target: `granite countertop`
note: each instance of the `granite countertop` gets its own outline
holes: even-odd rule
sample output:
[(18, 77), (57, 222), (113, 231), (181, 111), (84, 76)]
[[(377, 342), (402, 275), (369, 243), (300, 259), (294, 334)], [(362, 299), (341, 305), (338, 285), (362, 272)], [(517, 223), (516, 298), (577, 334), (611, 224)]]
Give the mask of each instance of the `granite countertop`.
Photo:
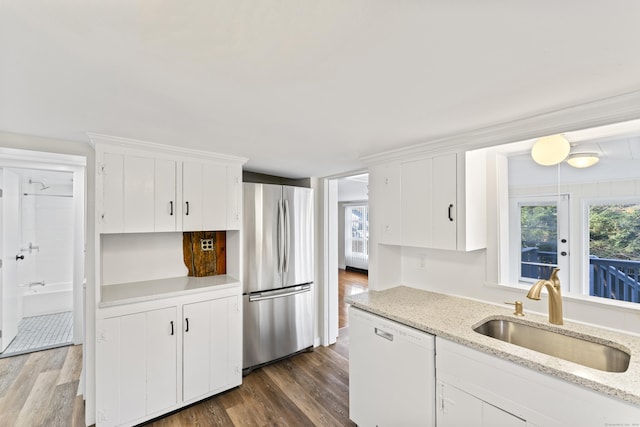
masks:
[[(564, 325), (553, 325), (549, 323), (547, 317), (528, 313), (523, 317), (518, 317), (513, 314), (513, 308), (508, 306), (502, 307), (458, 297), (425, 291), (404, 286), (400, 286), (382, 291), (371, 291), (345, 297), (345, 301), (353, 306), (460, 344), (519, 364), (640, 406), (640, 337), (566, 321)], [(631, 356), (628, 371), (621, 373), (614, 373), (602, 371), (580, 365), (476, 333), (473, 329), (487, 319), (510, 318), (522, 323), (533, 324), (547, 330), (560, 330), (567, 335), (576, 336), (587, 335), (594, 338), (596, 342), (604, 343), (628, 352)]]
[(120, 305), (154, 300), (193, 293), (202, 292), (214, 289), (221, 289), (231, 287), (239, 287), (240, 283), (238, 279), (225, 274), (205, 277), (193, 277), (189, 276), (142, 281), (101, 286), (101, 299), (99, 307), (103, 308)]

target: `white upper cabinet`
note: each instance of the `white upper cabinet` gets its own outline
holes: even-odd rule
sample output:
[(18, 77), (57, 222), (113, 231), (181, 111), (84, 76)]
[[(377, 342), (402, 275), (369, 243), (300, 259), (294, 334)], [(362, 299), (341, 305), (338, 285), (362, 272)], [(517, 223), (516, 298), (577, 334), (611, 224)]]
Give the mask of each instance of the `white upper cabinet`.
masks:
[(177, 177), (177, 166), (175, 161), (163, 159), (155, 159), (154, 199), (154, 206), (155, 224), (154, 231), (163, 232), (177, 231), (177, 219), (178, 215), (176, 213), (178, 209), (177, 202), (177, 185), (176, 181)]
[(431, 158), (403, 163), (401, 167), (402, 183), (401, 211), (402, 225), (402, 244), (407, 246), (426, 247), (432, 247), (433, 241), (433, 230), (432, 226), (433, 212), (433, 162)]
[(378, 232), (377, 243), (437, 249), (466, 251), (484, 248), (486, 244), (486, 183), (484, 158), (474, 153), (453, 153), (437, 156), (426, 156), (377, 164), (370, 168), (370, 179), (373, 184), (373, 190), (370, 198), (373, 226)]
[(372, 166), (370, 170), (369, 176), (371, 211), (372, 221), (375, 221), (375, 231), (379, 243), (394, 245), (400, 245), (402, 240), (401, 229), (401, 211), (399, 208), (401, 204), (401, 167), (399, 162), (384, 164)]
[(119, 145), (96, 143), (96, 154), (98, 165), (97, 196), (102, 199), (99, 203), (98, 221), (101, 233), (132, 233), (239, 229), (241, 224), (242, 176), (241, 166), (245, 159), (199, 152), (197, 157), (187, 150), (183, 153), (175, 148), (168, 152), (165, 146), (137, 142), (132, 144), (137, 148), (133, 149)]

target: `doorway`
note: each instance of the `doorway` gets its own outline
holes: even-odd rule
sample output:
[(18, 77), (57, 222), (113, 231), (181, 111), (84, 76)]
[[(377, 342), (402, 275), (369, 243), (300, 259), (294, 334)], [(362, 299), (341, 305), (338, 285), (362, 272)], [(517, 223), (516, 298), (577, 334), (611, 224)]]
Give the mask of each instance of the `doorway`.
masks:
[(2, 332), (0, 339), (0, 358), (71, 344), (81, 344), (83, 335), (84, 233), (85, 159), (73, 156), (4, 149), (0, 153), (1, 194), (0, 225), (2, 232), (2, 261), (0, 289), (0, 328)]
[(343, 297), (366, 291), (368, 287), (368, 249), (369, 227), (368, 190), (368, 173), (362, 173), (353, 175), (337, 179), (338, 222), (337, 226), (338, 242), (337, 252), (338, 262), (338, 326), (339, 330), (348, 326), (348, 306), (344, 301)]

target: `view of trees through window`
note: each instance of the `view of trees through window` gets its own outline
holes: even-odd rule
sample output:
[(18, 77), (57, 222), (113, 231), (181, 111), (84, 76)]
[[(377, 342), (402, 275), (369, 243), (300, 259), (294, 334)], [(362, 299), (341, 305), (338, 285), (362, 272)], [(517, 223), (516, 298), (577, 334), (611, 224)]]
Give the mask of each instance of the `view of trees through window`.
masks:
[(640, 303), (640, 204), (634, 203), (593, 204), (589, 206), (589, 281), (590, 295), (606, 298)]
[(522, 249), (521, 252), (521, 277), (526, 278), (535, 279), (548, 278), (553, 267), (557, 266), (557, 236), (558, 232), (557, 221), (557, 207), (554, 205), (526, 205), (520, 207), (520, 218), (521, 240)]
[(592, 205), (589, 209), (589, 229), (590, 255), (602, 258), (625, 260), (640, 260), (640, 204), (608, 204), (606, 205)]

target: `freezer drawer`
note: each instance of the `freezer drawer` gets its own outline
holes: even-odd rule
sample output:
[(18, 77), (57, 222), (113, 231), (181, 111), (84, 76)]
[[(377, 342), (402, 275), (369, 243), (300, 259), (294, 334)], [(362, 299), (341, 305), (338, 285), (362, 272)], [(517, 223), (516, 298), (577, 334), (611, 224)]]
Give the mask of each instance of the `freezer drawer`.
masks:
[(304, 349), (313, 345), (313, 297), (311, 284), (306, 284), (269, 291), (256, 292), (243, 295), (244, 312), (244, 342), (243, 349), (244, 353), (243, 364), (244, 369), (252, 367), (278, 359)]

